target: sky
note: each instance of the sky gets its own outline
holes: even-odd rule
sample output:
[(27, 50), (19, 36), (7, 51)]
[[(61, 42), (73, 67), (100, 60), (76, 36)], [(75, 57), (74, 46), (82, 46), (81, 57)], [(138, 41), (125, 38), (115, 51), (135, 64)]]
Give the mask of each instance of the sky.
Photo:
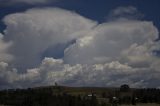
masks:
[(160, 16), (158, 12), (160, 1), (158, 0), (113, 0), (0, 0), (0, 89), (17, 88), (25, 88), (39, 86), (45, 86), (52, 85), (56, 82), (61, 85), (68, 86), (86, 86), (109, 87), (118, 87), (123, 84), (127, 84), (133, 87), (143, 88), (147, 87), (154, 88), (152, 87), (160, 88), (160, 49), (159, 34), (160, 26), (159, 22)]

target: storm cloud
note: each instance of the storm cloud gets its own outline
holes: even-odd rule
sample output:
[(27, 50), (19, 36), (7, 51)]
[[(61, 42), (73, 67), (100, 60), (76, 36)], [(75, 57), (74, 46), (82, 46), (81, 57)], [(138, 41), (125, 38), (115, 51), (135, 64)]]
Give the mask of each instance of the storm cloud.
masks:
[[(160, 82), (159, 73), (159, 65), (160, 61), (159, 57), (155, 55), (153, 51), (159, 50), (159, 41), (154, 42), (158, 37), (159, 33), (157, 29), (151, 21), (143, 21), (136, 18), (129, 18), (139, 16), (138, 10), (134, 7), (120, 8), (112, 11), (112, 16), (113, 20), (107, 21), (100, 24), (97, 22), (86, 18), (74, 12), (57, 8), (38, 8), (30, 9), (25, 12), (12, 14), (8, 15), (4, 18), (4, 22), (7, 26), (4, 32), (4, 35), (1, 34), (0, 43), (1, 44), (0, 49), (0, 79), (1, 88), (10, 88), (21, 87), (19, 88), (47, 85), (52, 85), (56, 82), (63, 85), (78, 86), (118, 86), (124, 83), (130, 84), (133, 87), (159, 87)], [(45, 56), (46, 50), (55, 53), (58, 44), (65, 45), (61, 51), (65, 55), (59, 59), (55, 59), (52, 57)], [(131, 13), (128, 15), (122, 15), (125, 13)], [(110, 17), (111, 19), (111, 12)]]

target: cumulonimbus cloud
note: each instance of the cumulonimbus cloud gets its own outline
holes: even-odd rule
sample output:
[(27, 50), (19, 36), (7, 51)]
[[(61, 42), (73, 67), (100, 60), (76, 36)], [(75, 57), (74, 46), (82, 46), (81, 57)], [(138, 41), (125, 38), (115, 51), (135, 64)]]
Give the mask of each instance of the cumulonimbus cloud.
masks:
[[(133, 18), (131, 19), (124, 16), (125, 20), (118, 19), (98, 24), (94, 21), (81, 16), (79, 14), (66, 10), (55, 8), (44, 8), (42, 9), (31, 9), (21, 13), (11, 14), (5, 17), (4, 21), (7, 27), (4, 32), (3, 40), (2, 37), (0, 41), (4, 46), (0, 46), (0, 56), (5, 54), (4, 58), (0, 60), (0, 80), (1, 88), (16, 87), (28, 87), (46, 85), (51, 85), (57, 82), (64, 85), (77, 86), (118, 86), (124, 83), (130, 84), (133, 87), (159, 87), (159, 67), (160, 59), (152, 52), (159, 49), (159, 42), (154, 42), (158, 37), (159, 32), (152, 22), (138, 20)], [(64, 52), (64, 56), (60, 59), (55, 59), (52, 57), (41, 58), (45, 51), (59, 44), (65, 44), (74, 40), (74, 42), (66, 46)]]

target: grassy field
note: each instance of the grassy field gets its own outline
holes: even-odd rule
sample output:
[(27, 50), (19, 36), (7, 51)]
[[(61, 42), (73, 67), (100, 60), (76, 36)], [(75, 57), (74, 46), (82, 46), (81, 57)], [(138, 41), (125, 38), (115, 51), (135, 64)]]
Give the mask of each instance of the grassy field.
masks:
[(113, 92), (119, 89), (117, 88), (107, 88), (103, 87), (105, 88), (101, 87), (62, 87), (62, 91), (69, 93), (67, 94), (76, 95), (82, 95), (86, 94), (95, 93), (98, 95), (100, 95), (104, 92), (109, 93), (109, 92)]
[(143, 104), (131, 105), (119, 105), (122, 106), (160, 106), (160, 104), (150, 103), (146, 103), (148, 104)]

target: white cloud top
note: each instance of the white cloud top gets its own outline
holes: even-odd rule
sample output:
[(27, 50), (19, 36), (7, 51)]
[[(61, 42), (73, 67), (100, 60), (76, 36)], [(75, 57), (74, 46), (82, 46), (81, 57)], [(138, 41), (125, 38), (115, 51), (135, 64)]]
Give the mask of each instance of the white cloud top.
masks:
[(10, 50), (11, 53), (16, 56), (16, 61), (15, 59), (13, 63), (17, 66), (21, 66), (20, 67), (25, 65), (25, 67), (32, 66), (32, 67), (36, 65), (41, 62), (41, 56), (45, 50), (46, 51), (49, 48), (54, 46), (58, 44), (70, 42), (70, 41), (78, 38), (84, 36), (84, 32), (91, 29), (92, 27), (96, 25), (96, 23), (77, 14), (73, 12), (68, 11), (56, 8), (44, 8), (42, 9), (31, 9), (24, 13), (19, 13), (8, 15), (4, 20), (4, 21), (7, 26), (6, 30), (5, 31), (6, 39), (13, 42), (13, 44)]

